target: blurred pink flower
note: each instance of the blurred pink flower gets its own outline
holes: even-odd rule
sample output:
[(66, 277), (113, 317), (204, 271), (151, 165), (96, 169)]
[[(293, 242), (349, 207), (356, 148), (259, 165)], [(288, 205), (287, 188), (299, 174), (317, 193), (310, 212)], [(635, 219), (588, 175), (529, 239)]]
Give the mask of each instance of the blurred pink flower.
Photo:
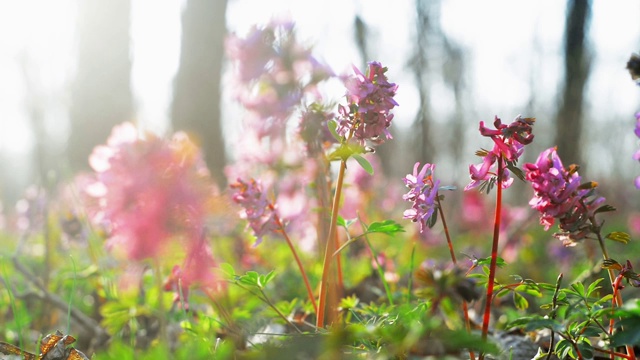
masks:
[(163, 248), (177, 235), (187, 243), (187, 249), (199, 240), (203, 229), (206, 213), (207, 201), (213, 193), (214, 188), (199, 151), (184, 134), (177, 133), (170, 142), (147, 133), (143, 139), (130, 122), (115, 127), (106, 145), (96, 147), (88, 160), (95, 171), (95, 181), (84, 188), (85, 192), (97, 200), (97, 206), (92, 209), (93, 220), (109, 226), (107, 247), (122, 253), (131, 260), (159, 257)]
[(231, 61), (235, 66), (236, 98), (251, 114), (247, 119), (260, 138), (270, 135), (282, 135), (288, 118), (307, 93), (313, 93), (317, 84), (334, 75), (331, 70), (312, 56), (310, 48), (303, 46), (296, 37), (294, 26), (292, 22), (273, 21), (262, 28), (253, 27), (245, 38), (234, 34), (230, 35), (226, 43), (227, 52)]
[(253, 178), (246, 182), (238, 178), (236, 183), (229, 186), (237, 191), (233, 196), (233, 201), (240, 205), (243, 209), (239, 215), (248, 221), (248, 225), (253, 231), (257, 239), (254, 246), (260, 244), (263, 236), (280, 228), (278, 216), (272, 203), (268, 200), (266, 195), (263, 191), (261, 184)]

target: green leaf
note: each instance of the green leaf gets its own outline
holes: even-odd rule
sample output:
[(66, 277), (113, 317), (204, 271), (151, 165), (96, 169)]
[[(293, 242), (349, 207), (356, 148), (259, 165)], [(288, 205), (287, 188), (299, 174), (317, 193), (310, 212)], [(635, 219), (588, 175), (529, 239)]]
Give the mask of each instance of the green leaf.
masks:
[(606, 235), (605, 238), (625, 244), (627, 244), (630, 240), (631, 239), (629, 234), (624, 232), (619, 232), (615, 231), (617, 232), (612, 232)]
[(337, 128), (338, 124), (335, 120), (331, 120), (327, 122), (327, 125), (333, 137), (339, 142), (342, 140), (340, 136), (337, 132)]
[(346, 161), (350, 157), (357, 154), (361, 154), (365, 153), (365, 149), (363, 145), (352, 143), (342, 144), (330, 154), (328, 157), (330, 161), (339, 160)]
[(590, 297), (594, 291), (598, 290), (602, 287), (598, 286), (600, 282), (604, 280), (603, 278), (600, 278), (591, 283), (587, 289), (586, 293), (587, 297)]
[(517, 309), (524, 310), (526, 310), (529, 306), (529, 304), (525, 297), (523, 296), (519, 293), (515, 291), (513, 292), (514, 302), (514, 303)]
[(582, 338), (577, 342), (577, 346), (584, 359), (589, 359), (593, 358), (593, 355), (594, 351), (593, 347), (590, 343), (587, 338)]
[(234, 269), (232, 265), (228, 263), (223, 263), (219, 266), (222, 271), (227, 277), (232, 279), (235, 278), (236, 274)]
[(567, 340), (563, 338), (556, 344), (555, 352), (559, 358), (564, 359), (568, 358), (570, 356), (571, 358), (575, 358), (575, 355), (572, 344)]
[(359, 164), (369, 175), (373, 175), (374, 174), (374, 170), (372, 166), (365, 158), (358, 154), (351, 155)]
[(266, 286), (275, 276), (275, 272), (273, 270), (268, 273), (264, 275), (260, 276), (262, 277), (261, 281), (262, 280), (264, 285), (262, 286)]
[(401, 225), (392, 220), (386, 220), (381, 222), (375, 222), (371, 223), (367, 229), (367, 233), (382, 233), (390, 235), (401, 232), (406, 232)]
[[(490, 266), (491, 261), (491, 257), (487, 257), (485, 258), (477, 259), (477, 265), (485, 265)], [(501, 268), (507, 265), (503, 258), (499, 257), (497, 257), (496, 262), (497, 267)]]
[(578, 282), (571, 284), (571, 288), (574, 290), (577, 295), (584, 298), (585, 297), (586, 297), (584, 285), (582, 282)]

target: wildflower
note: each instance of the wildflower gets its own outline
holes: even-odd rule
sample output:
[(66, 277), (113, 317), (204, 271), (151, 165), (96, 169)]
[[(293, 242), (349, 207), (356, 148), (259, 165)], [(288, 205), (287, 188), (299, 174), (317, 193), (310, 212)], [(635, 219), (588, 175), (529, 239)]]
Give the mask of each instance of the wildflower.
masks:
[(247, 183), (240, 179), (235, 183), (229, 186), (237, 191), (233, 196), (233, 201), (242, 206), (241, 217), (248, 221), (248, 227), (251, 227), (257, 239), (254, 246), (262, 242), (262, 237), (266, 234), (280, 228), (279, 221), (273, 205), (267, 198), (265, 193), (263, 192), (261, 184), (254, 179), (250, 179)]
[(590, 186), (581, 186), (581, 178), (578, 174), (576, 167), (565, 169), (560, 158), (557, 153), (555, 148), (549, 148), (541, 153), (535, 163), (529, 163), (524, 165), (526, 179), (530, 182), (534, 190), (534, 196), (529, 203), (531, 207), (540, 213), (540, 223), (547, 231), (558, 219), (561, 232), (554, 234), (558, 239), (562, 240), (565, 246), (574, 246), (578, 240), (584, 239), (591, 231), (589, 221), (599, 206), (606, 200), (602, 197), (596, 196), (593, 189), (598, 185), (592, 182)]
[(203, 227), (206, 213), (206, 201), (213, 192), (214, 188), (203, 160), (197, 149), (184, 134), (176, 134), (170, 142), (148, 133), (144, 139), (140, 138), (136, 129), (131, 123), (125, 123), (114, 128), (107, 144), (96, 147), (90, 157), (89, 162), (95, 172), (95, 180), (84, 188), (85, 192), (96, 200), (97, 206), (92, 209), (92, 221), (108, 225), (109, 231), (108, 248), (122, 252), (128, 259), (135, 260), (158, 257), (162, 249), (170, 242), (174, 235), (179, 235), (187, 243), (198, 241)]
[(435, 221), (436, 199), (438, 192), (439, 180), (433, 180), (433, 173), (435, 169), (435, 165), (426, 163), (418, 172), (420, 164), (418, 161), (414, 166), (413, 174), (408, 174), (404, 179), (405, 185), (409, 188), (409, 192), (403, 196), (403, 200), (413, 202), (412, 208), (404, 211), (404, 219), (410, 219), (414, 222), (420, 222), (420, 232), (423, 233), (427, 226), (431, 227)]
[(495, 129), (490, 129), (486, 127), (484, 122), (480, 121), (479, 130), (481, 135), (492, 138), (494, 145), (492, 151), (482, 150), (476, 153), (483, 158), (482, 164), (474, 165), (470, 165), (469, 169), (471, 181), (465, 188), (465, 191), (478, 187), (485, 183), (495, 181), (497, 178), (496, 170), (494, 170), (497, 160), (501, 157), (506, 162), (506, 166), (502, 168), (501, 181), (502, 188), (508, 188), (513, 182), (508, 168), (515, 169), (514, 165), (522, 154), (525, 146), (533, 141), (532, 126), (535, 120), (534, 118), (523, 118), (519, 116), (509, 125), (502, 124), (501, 119), (496, 116), (494, 122)]
[(317, 84), (334, 75), (331, 70), (312, 56), (310, 50), (299, 43), (296, 37), (293, 23), (275, 21), (261, 28), (253, 27), (247, 36), (242, 38), (232, 34), (227, 40), (226, 47), (230, 59), (236, 68), (235, 77), (237, 84), (236, 98), (250, 113), (247, 119), (257, 131), (259, 138), (271, 135), (282, 135), (286, 127), (286, 122), (293, 110), (309, 92), (313, 92)]
[(394, 115), (389, 112), (398, 104), (394, 99), (398, 86), (393, 83), (389, 83), (385, 73), (388, 69), (377, 62), (370, 62), (366, 74), (354, 67), (356, 75), (348, 78), (345, 82), (347, 89), (347, 96), (348, 106), (339, 105), (340, 120), (337, 131), (342, 136), (352, 136), (363, 144), (367, 140), (379, 143), (383, 142), (382, 135), (387, 139), (393, 138), (388, 130)]

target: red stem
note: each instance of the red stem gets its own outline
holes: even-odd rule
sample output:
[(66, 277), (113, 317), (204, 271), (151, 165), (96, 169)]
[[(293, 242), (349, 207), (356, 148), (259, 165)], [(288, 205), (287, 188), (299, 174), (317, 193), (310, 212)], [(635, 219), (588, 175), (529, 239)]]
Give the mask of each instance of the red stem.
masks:
[[(487, 291), (485, 303), (485, 309), (483, 318), (482, 333), (482, 339), (485, 340), (487, 339), (491, 310), (491, 306), (493, 294), (493, 289), (495, 281), (495, 277), (497, 260), (499, 237), (501, 216), (502, 194), (502, 186), (503, 160), (500, 155), (497, 160), (498, 161), (497, 180), (497, 193), (495, 213), (493, 240), (491, 254), (490, 271), (487, 286)], [(484, 360), (484, 353), (481, 352), (480, 355), (479, 360)]]
[[(276, 223), (284, 237), (292, 253), (299, 268), (301, 274), (310, 300), (313, 306), (315, 312), (317, 315), (318, 309), (317, 304), (306, 273), (299, 257), (296, 250), (291, 241), (279, 217), (277, 215), (275, 218)], [(273, 205), (270, 205), (271, 210), (274, 210)]]

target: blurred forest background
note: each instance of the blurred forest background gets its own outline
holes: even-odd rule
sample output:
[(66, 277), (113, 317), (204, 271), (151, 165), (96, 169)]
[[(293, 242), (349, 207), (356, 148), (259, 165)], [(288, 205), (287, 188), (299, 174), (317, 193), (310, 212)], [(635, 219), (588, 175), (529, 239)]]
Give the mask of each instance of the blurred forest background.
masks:
[[(296, 0), (170, 0), (152, 1), (130, 0), (0, 1), (0, 168), (0, 197), (8, 213), (30, 183), (49, 187), (88, 167), (87, 158), (94, 146), (105, 142), (112, 126), (128, 120), (159, 134), (185, 129), (203, 146), (207, 163), (221, 187), (226, 183), (222, 167), (234, 159), (234, 144), (241, 135), (242, 111), (231, 98), (229, 68), (224, 55), (224, 38), (230, 31), (243, 35), (253, 24), (266, 24), (272, 17), (295, 20), (299, 37), (314, 45), (314, 54), (330, 65), (336, 73), (351, 73), (351, 64), (363, 68), (366, 61), (376, 60), (389, 67), (388, 78), (399, 85), (397, 111), (391, 131), (394, 138), (378, 151), (390, 183), (410, 172), (415, 161), (436, 162), (442, 183), (466, 185), (468, 164), (478, 162), (473, 151), (484, 143), (477, 130), (480, 119), (490, 123), (496, 114), (508, 123), (518, 114), (537, 118), (535, 143), (528, 150), (527, 161), (534, 160), (538, 152), (556, 143), (566, 164), (580, 163), (584, 177), (600, 181), (605, 196), (633, 201), (633, 177), (640, 173), (640, 166), (630, 159), (638, 144), (633, 132), (635, 111), (640, 110), (640, 92), (624, 68), (630, 55), (640, 49), (640, 2), (629, 0), (610, 2), (603, 0), (534, 1), (412, 0), (351, 0), (300, 1)], [(326, 99), (339, 102), (344, 90), (326, 93)], [(611, 204), (624, 205), (612, 199)]]

